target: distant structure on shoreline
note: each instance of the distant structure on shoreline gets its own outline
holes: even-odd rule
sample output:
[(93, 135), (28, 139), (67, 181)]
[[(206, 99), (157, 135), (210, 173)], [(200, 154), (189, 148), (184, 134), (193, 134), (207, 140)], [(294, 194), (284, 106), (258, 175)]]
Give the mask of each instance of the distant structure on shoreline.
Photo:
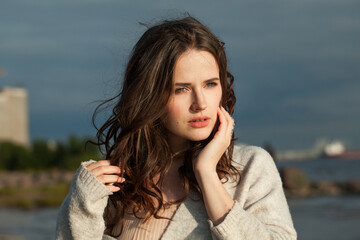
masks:
[(29, 134), (28, 111), (28, 94), (26, 89), (22, 88), (5, 87), (0, 90), (0, 142), (9, 141), (21, 145), (25, 146), (29, 146)]
[(299, 161), (315, 159), (321, 158), (326, 159), (349, 160), (360, 160), (360, 150), (348, 150), (345, 145), (345, 143), (339, 140), (332, 140), (332, 141), (325, 139), (319, 139), (315, 144), (314, 148), (306, 150), (290, 150), (281, 152), (276, 154), (276, 160), (281, 161)]

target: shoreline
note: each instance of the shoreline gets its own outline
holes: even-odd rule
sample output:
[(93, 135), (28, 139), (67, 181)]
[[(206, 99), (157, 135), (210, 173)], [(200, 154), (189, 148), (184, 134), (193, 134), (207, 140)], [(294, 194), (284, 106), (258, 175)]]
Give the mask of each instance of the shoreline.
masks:
[[(75, 171), (66, 171), (53, 169), (46, 171), (36, 171), (16, 172), (4, 171), (0, 172), (0, 208), (31, 209), (38, 209), (50, 207), (59, 207), (69, 191), (70, 185)], [(360, 180), (334, 181), (324, 180), (314, 181), (310, 181), (304, 171), (296, 167), (281, 167), (279, 171), (283, 184), (285, 194), (287, 199), (297, 199), (324, 196), (360, 195)]]
[(299, 198), (321, 196), (330, 196), (353, 195), (360, 195), (360, 179), (351, 179), (344, 181), (326, 180), (310, 181), (308, 177), (302, 169), (295, 167), (283, 167), (279, 169), (279, 171), (283, 184), (284, 191), (287, 198)]
[(74, 173), (73, 171), (67, 171), (52, 169), (51, 170), (35, 171), (0, 171), (0, 207), (27, 209), (34, 209), (48, 207), (59, 207), (69, 190)]

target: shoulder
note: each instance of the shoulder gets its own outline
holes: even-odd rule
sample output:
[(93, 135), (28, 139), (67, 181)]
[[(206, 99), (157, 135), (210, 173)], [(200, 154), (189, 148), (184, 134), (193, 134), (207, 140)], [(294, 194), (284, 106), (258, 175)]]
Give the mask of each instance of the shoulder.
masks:
[(279, 174), (277, 168), (273, 159), (268, 152), (260, 147), (254, 146), (234, 146), (233, 155), (233, 165), (238, 168), (241, 172), (245, 173), (250, 174), (254, 177), (258, 176), (259, 177), (272, 176), (278, 178)]
[(238, 165), (240, 165), (239, 167), (243, 166), (243, 167), (249, 164), (267, 164), (274, 165), (274, 161), (273, 159), (267, 151), (260, 147), (254, 146), (239, 145), (235, 145), (234, 147), (233, 154), (233, 162)]

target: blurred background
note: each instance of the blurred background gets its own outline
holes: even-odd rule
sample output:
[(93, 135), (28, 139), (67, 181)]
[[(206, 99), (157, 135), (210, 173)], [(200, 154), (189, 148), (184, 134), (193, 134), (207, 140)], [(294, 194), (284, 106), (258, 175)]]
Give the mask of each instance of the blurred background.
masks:
[(164, 18), (182, 17), (186, 12), (197, 18), (210, 28), (225, 44), (231, 73), (235, 76), (235, 90), (237, 98), (235, 113), (237, 143), (262, 146), (272, 154), (281, 174), (295, 225), (300, 239), (360, 239), (360, 124), (360, 2), (352, 0), (254, 1), (151, 1), (135, 1), (65, 0), (61, 1), (41, 0), (3, 0), (0, 4), (0, 238), (5, 239), (50, 239), (54, 234), (57, 209), (67, 192), (74, 171), (82, 160), (100, 157), (96, 149), (89, 144), (86, 153), (83, 146), (87, 140), (94, 138), (96, 132), (91, 123), (92, 114), (100, 100), (107, 99), (117, 94), (121, 88), (122, 76), (131, 48), (146, 29), (141, 23), (152, 24)]

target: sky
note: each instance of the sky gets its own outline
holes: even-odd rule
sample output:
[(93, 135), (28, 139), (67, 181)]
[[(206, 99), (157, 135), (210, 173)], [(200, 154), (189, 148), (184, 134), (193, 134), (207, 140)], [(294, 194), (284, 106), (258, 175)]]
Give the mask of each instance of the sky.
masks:
[(47, 139), (62, 140), (73, 134), (79, 136), (92, 136), (96, 133), (91, 123), (91, 116), (99, 101), (114, 96), (121, 88), (122, 74), (132, 47), (146, 29), (139, 22), (152, 24), (162, 19), (183, 16), (186, 12), (197, 18), (211, 29), (225, 44), (230, 70), (235, 77), (235, 91), (237, 99), (234, 118), (236, 122), (235, 132), (239, 142), (260, 146), (267, 142), (271, 143), (276, 150), (312, 148), (317, 140), (325, 138), (331, 140), (339, 139), (345, 142), (349, 148), (360, 148), (360, 0), (313, 0), (291, 1), (269, 0), (197, 1), (146, 1), (54, 0), (3, 0), (0, 4), (0, 88), (6, 86), (20, 86), (28, 89), (31, 139)]

